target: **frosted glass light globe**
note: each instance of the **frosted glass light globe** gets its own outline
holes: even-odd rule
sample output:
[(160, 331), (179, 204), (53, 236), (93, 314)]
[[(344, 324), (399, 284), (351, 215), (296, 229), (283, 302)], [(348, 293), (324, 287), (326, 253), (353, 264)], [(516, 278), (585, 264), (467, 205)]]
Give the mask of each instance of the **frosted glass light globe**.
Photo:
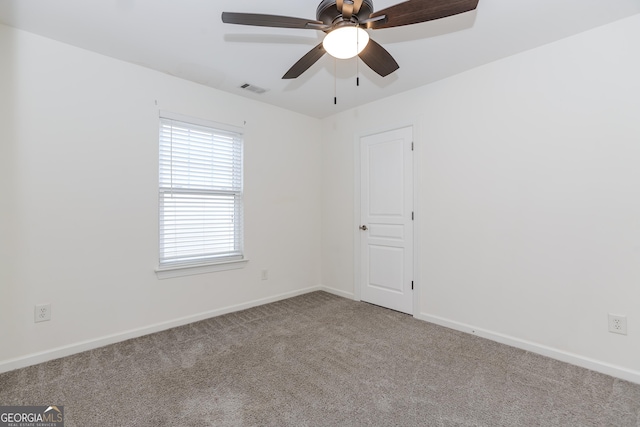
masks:
[(369, 41), (369, 36), (367, 32), (361, 28), (353, 26), (348, 26), (335, 29), (326, 35), (323, 41), (323, 46), (327, 53), (338, 59), (348, 59), (357, 55), (365, 48)]

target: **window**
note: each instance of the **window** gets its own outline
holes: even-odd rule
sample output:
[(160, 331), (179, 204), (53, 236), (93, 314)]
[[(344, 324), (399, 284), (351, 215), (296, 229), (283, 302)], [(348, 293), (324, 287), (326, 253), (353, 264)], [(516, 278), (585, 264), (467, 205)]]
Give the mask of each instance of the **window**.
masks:
[(163, 112), (160, 117), (159, 184), (159, 258), (160, 270), (198, 266), (242, 260), (243, 253), (242, 133), (222, 128), (218, 125), (194, 119), (183, 118)]

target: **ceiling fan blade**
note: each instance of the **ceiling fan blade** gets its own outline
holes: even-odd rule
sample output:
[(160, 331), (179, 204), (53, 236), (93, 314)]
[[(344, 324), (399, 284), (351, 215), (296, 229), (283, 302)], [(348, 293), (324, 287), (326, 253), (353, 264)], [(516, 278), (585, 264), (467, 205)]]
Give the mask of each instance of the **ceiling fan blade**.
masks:
[(381, 76), (384, 77), (390, 74), (399, 68), (399, 66), (389, 52), (376, 42), (370, 39), (364, 50), (358, 55), (362, 61), (374, 71)]
[(315, 29), (322, 30), (330, 28), (329, 26), (320, 21), (301, 18), (263, 14), (225, 12), (222, 12), (222, 20), (224, 23), (245, 25), (271, 27), (305, 29)]
[(303, 73), (321, 58), (326, 52), (324, 48), (322, 42), (316, 46), (293, 65), (281, 79), (293, 79), (299, 77)]
[(370, 18), (374, 18), (382, 16), (386, 16), (386, 20), (373, 21), (367, 24), (367, 28), (378, 29), (394, 27), (419, 23), (442, 18), (474, 10), (477, 6), (479, 0), (409, 0), (371, 14)]

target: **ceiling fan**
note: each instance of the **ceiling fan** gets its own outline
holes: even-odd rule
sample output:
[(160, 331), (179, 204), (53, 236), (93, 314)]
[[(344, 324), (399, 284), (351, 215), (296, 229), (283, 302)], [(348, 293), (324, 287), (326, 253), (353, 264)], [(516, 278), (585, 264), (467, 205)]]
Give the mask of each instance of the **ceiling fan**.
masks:
[(384, 78), (400, 67), (392, 56), (381, 45), (370, 39), (368, 34), (364, 29), (374, 30), (414, 24), (442, 18), (474, 10), (477, 6), (479, 0), (408, 0), (374, 13), (372, 0), (322, 0), (317, 8), (316, 20), (275, 15), (246, 13), (222, 12), (222, 21), (226, 23), (257, 26), (319, 30), (327, 33), (322, 43), (317, 45), (290, 68), (282, 78), (287, 79), (297, 78), (315, 63), (326, 53), (340, 59), (345, 59), (357, 56), (375, 72)]

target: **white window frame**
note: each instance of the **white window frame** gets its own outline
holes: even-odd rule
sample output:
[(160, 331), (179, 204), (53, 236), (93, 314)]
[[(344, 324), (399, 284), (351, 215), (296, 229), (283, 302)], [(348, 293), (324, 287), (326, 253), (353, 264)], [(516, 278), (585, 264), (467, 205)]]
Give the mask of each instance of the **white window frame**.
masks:
[[(158, 183), (159, 263), (156, 273), (159, 279), (242, 268), (248, 260), (244, 255), (243, 184), (243, 132), (241, 128), (164, 111), (160, 111), (159, 130), (159, 179)], [(224, 179), (221, 185), (208, 178), (201, 179), (203, 170), (200, 165), (195, 173), (188, 169), (177, 167), (179, 160), (175, 160), (173, 156), (179, 149), (191, 144), (191, 137), (175, 137), (162, 131), (172, 124), (180, 128), (192, 131), (211, 132), (214, 138), (224, 138), (232, 141), (233, 156), (236, 166), (222, 170), (224, 174), (232, 173), (233, 179)], [(226, 230), (229, 237), (225, 249), (212, 249), (211, 244), (214, 240), (201, 236), (198, 242), (202, 247), (189, 253), (186, 249), (186, 244), (179, 241), (179, 226), (172, 226), (180, 215), (184, 215), (188, 208), (180, 204), (182, 200), (192, 203), (198, 200), (203, 200), (203, 205), (210, 204), (209, 210), (220, 208), (216, 198), (227, 199), (223, 209), (234, 211), (229, 221), (233, 224)], [(212, 176), (221, 170), (215, 168), (215, 157), (208, 166)], [(173, 217), (164, 210), (173, 207)], [(234, 200), (232, 204), (227, 203), (230, 197)], [(203, 213), (202, 221), (207, 222)], [(171, 199), (176, 201), (172, 206)], [(197, 160), (207, 161), (199, 157)], [(221, 252), (207, 252), (217, 250)], [(168, 255), (173, 251), (173, 256)]]

